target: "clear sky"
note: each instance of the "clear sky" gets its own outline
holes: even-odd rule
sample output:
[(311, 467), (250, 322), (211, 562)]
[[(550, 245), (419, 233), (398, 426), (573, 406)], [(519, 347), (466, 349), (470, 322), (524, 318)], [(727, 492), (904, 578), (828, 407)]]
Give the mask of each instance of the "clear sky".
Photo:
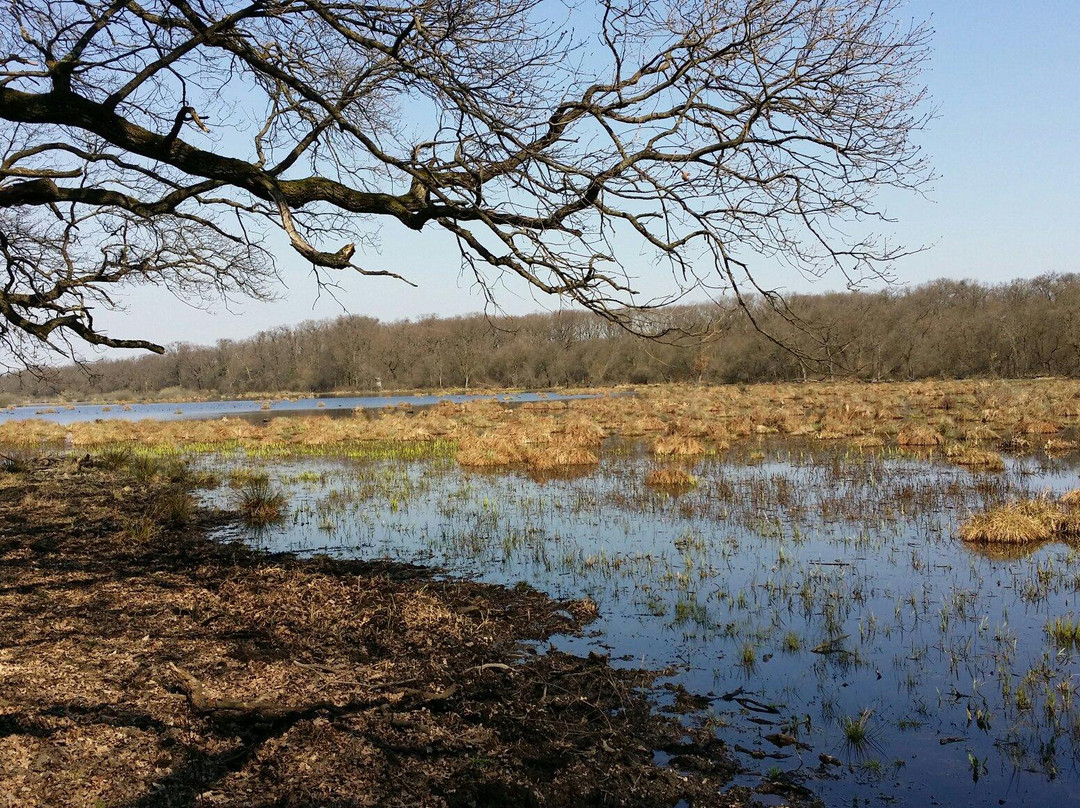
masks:
[[(930, 20), (935, 32), (931, 66), (925, 77), (939, 115), (920, 139), (940, 176), (928, 199), (894, 194), (886, 198), (886, 210), (898, 220), (894, 231), (906, 245), (931, 244), (932, 249), (899, 262), (893, 269), (901, 282), (912, 284), (942, 276), (997, 281), (1049, 272), (1080, 271), (1080, 45), (1080, 0), (909, 0), (908, 15)], [(270, 327), (351, 312), (390, 320), (432, 313), (451, 315), (482, 310), (483, 299), (470, 277), (460, 277), (456, 249), (448, 237), (434, 233), (417, 235), (391, 223), (383, 227), (381, 254), (366, 256), (365, 265), (401, 271), (420, 286), (415, 289), (393, 280), (344, 276), (335, 300), (315, 287), (306, 268), (284, 248), (282, 265), (287, 286), (274, 304), (244, 302), (207, 311), (194, 310), (167, 294), (147, 289), (130, 293), (128, 311), (99, 318), (114, 335), (146, 338), (163, 343), (185, 341), (201, 343), (246, 336)], [(522, 296), (522, 289), (505, 289), (498, 299), (505, 312), (517, 313), (555, 307), (558, 301)], [(838, 288), (843, 282), (838, 276), (811, 283), (799, 276), (765, 276), (768, 284), (795, 291)]]

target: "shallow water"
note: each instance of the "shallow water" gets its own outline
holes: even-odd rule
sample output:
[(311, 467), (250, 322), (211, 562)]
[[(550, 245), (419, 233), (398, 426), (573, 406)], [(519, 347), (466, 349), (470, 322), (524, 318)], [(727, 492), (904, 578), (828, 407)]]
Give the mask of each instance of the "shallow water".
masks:
[(102, 420), (170, 420), (254, 416), (261, 418), (318, 414), (349, 415), (355, 410), (370, 410), (397, 407), (427, 407), (443, 402), (462, 403), (473, 401), (493, 400), (513, 404), (547, 401), (557, 401), (598, 397), (594, 394), (566, 394), (522, 392), (491, 395), (466, 394), (446, 395), (395, 395), (210, 401), (179, 403), (92, 404), (23, 406), (0, 409), (0, 423), (30, 419), (39, 419), (62, 424)]
[[(931, 458), (849, 451), (839, 446), (775, 442), (701, 461), (692, 467), (699, 485), (681, 494), (650, 490), (642, 482), (652, 463), (635, 444), (615, 442), (606, 447), (599, 467), (579, 477), (541, 480), (522, 473), (478, 473), (461, 470), (450, 460), (351, 462), (328, 459), (279, 461), (262, 466), (291, 494), (292, 512), (285, 524), (241, 537), (269, 549), (432, 563), (470, 578), (503, 583), (526, 582), (557, 597), (593, 597), (602, 615), (583, 638), (557, 638), (559, 648), (609, 653), (614, 664), (673, 669), (668, 681), (709, 699), (687, 722), (708, 721), (751, 773), (793, 772), (830, 805), (1068, 805), (1080, 803), (1080, 656), (1076, 647), (1058, 648), (1044, 629), (1052, 617), (1080, 615), (1080, 555), (1064, 545), (1047, 545), (1019, 558), (993, 557), (967, 547), (954, 536), (966, 514), (1006, 501), (1077, 487), (1078, 456), (1009, 458), (1006, 473), (978, 474)], [(252, 468), (255, 461), (237, 454), (205, 461), (224, 470)], [(795, 736), (809, 748), (777, 748), (765, 736), (780, 732)], [(844, 731), (854, 722), (866, 730), (866, 740), (853, 744)], [(821, 767), (821, 753), (842, 759), (843, 767)], [(224, 501), (231, 495), (225, 486), (212, 496)]]

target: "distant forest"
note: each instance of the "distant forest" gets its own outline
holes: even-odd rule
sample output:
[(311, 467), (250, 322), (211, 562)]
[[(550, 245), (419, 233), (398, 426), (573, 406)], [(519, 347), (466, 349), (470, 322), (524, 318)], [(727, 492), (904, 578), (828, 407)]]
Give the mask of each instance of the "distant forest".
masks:
[(736, 304), (684, 306), (655, 313), (667, 324), (693, 330), (709, 325), (714, 332), (708, 340), (688, 347), (645, 341), (587, 312), (563, 312), (520, 316), (428, 318), (385, 323), (369, 317), (349, 316), (273, 329), (243, 340), (223, 340), (210, 347), (177, 344), (164, 355), (100, 361), (83, 368), (64, 367), (41, 378), (26, 372), (0, 377), (0, 392), (15, 396), (134, 397), (190, 393), (232, 395), (251, 393), (352, 391), (497, 387), (538, 388), (686, 381), (717, 383), (793, 380), (843, 374), (869, 380), (902, 380), (935, 377), (1019, 377), (1041, 375), (1080, 376), (1080, 274), (1049, 274), (997, 285), (948, 280), (877, 292), (843, 292), (790, 296), (786, 303), (799, 320), (791, 323), (761, 299), (747, 301), (760, 327), (787, 348), (763, 336)]

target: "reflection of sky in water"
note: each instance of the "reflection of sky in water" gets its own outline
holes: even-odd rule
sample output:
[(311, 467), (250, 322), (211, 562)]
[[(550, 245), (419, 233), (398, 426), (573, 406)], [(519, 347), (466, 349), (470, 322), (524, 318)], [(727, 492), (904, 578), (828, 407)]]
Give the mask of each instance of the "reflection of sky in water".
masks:
[[(817, 768), (819, 752), (850, 760), (855, 771), (807, 782), (829, 804), (892, 796), (909, 805), (1070, 804), (1079, 799), (1080, 703), (1065, 708), (1080, 672), (1076, 656), (1053, 649), (1043, 630), (1050, 617), (1079, 612), (1080, 570), (1075, 553), (1061, 544), (1034, 549), (1027, 557), (1000, 560), (964, 547), (953, 535), (966, 514), (998, 502), (1077, 487), (1075, 464), (1061, 460), (1010, 461), (1007, 474), (976, 475), (958, 467), (912, 459), (873, 460), (835, 446), (776, 450), (756, 466), (706, 460), (694, 466), (698, 487), (674, 498), (643, 487), (649, 460), (625, 449), (605, 457), (599, 469), (576, 478), (536, 481), (523, 474), (463, 472), (450, 462), (344, 464), (331, 461), (287, 461), (266, 468), (293, 491), (291, 519), (255, 539), (268, 549), (388, 558), (442, 565), (452, 572), (494, 582), (525, 581), (560, 598), (594, 597), (602, 615), (583, 638), (560, 638), (555, 644), (577, 651), (606, 650), (617, 664), (678, 669), (673, 679), (693, 692), (718, 696), (738, 689), (779, 707), (787, 731), (793, 721), (812, 751), (776, 750), (763, 736), (779, 731), (729, 701), (715, 700), (710, 707), (720, 738), (748, 749), (791, 754), (786, 759), (740, 757), (751, 770)], [(874, 748), (861, 755), (845, 749), (840, 723), (867, 710)], [(1053, 692), (1055, 710), (1046, 711), (1046, 692)]]

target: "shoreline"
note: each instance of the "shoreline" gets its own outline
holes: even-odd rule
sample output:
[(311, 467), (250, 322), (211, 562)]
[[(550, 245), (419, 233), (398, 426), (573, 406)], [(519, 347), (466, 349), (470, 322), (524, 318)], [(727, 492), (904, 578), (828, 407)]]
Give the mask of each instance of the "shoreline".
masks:
[[(154, 471), (109, 470), (96, 461), (45, 458), (0, 475), (0, 659), (5, 686), (0, 709), (0, 793), (13, 794), (11, 805), (497, 805), (676, 804), (742, 806), (749, 792), (718, 793), (737, 770), (721, 743), (691, 731), (653, 709), (649, 694), (655, 672), (617, 670), (602, 657), (529, 650), (550, 636), (579, 631), (596, 615), (591, 601), (558, 602), (532, 589), (442, 579), (432, 570), (399, 564), (269, 555), (240, 544), (209, 541), (204, 532), (235, 517), (192, 508), (189, 491), (200, 481), (177, 464), (162, 464)], [(662, 750), (678, 767), (654, 765), (653, 750)]]

